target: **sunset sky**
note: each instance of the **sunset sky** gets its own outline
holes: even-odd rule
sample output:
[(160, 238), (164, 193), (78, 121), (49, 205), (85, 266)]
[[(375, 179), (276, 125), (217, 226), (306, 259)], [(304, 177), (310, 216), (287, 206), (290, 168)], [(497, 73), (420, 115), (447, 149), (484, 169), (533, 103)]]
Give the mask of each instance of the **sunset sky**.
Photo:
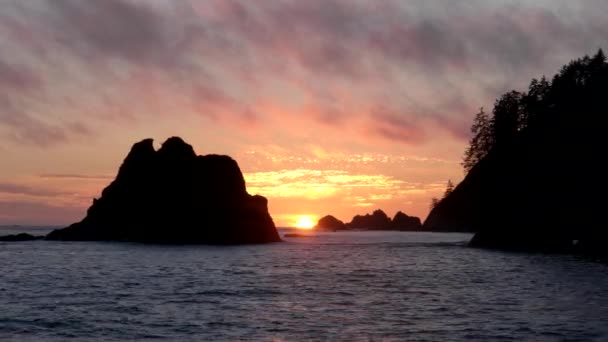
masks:
[(495, 98), (510, 89), (525, 89), (532, 77), (551, 76), (567, 61), (608, 46), (608, 1), (604, 0), (503, 0), (369, 1), (355, 0), (259, 1), (149, 0), (0, 0), (0, 224), (66, 224), (81, 219), (90, 203), (112, 179), (133, 142), (154, 137), (157, 146), (170, 136), (180, 136), (200, 154), (228, 154), (237, 160), (245, 176), (249, 193), (267, 196), (271, 214), (279, 226), (293, 225), (300, 215), (322, 216), (330, 213), (343, 220), (381, 208), (391, 217), (399, 210), (425, 219), (431, 198), (441, 196), (448, 178), (456, 183), (464, 177), (460, 163), (472, 119), (481, 106), (490, 111)]

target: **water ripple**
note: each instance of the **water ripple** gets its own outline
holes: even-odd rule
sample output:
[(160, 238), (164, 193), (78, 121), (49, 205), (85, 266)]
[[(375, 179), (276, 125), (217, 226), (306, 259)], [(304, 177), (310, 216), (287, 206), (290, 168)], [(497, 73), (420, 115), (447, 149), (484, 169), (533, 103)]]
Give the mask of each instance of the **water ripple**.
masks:
[(464, 246), (469, 235), (367, 232), (322, 234), (272, 245), (222, 247), (204, 246), (153, 246), (123, 243), (81, 243), (47, 242), (0, 244), (0, 339), (20, 341), (66, 341), (178, 340), (183, 341), (218, 340), (255, 340), (284, 341), (300, 340), (399, 341), (608, 341), (608, 264), (573, 257), (505, 253), (469, 249)]

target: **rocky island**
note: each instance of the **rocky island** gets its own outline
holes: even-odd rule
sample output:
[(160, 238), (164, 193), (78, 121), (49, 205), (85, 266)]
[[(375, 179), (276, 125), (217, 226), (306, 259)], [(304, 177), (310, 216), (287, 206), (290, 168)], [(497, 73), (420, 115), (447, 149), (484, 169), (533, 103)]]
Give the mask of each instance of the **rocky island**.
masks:
[(318, 220), (318, 221), (315, 227), (314, 226), (315, 229), (332, 230), (334, 231), (339, 230), (345, 230), (346, 226), (344, 222), (331, 215), (327, 215)]
[(267, 201), (265, 197), (247, 194), (244, 178), (235, 160), (225, 155), (197, 155), (191, 146), (178, 137), (172, 137), (165, 141), (158, 150), (153, 149), (153, 139), (146, 139), (134, 144), (119, 170), (115, 180), (104, 189), (100, 198), (94, 199), (84, 219), (65, 228), (55, 230), (46, 236), (46, 240), (90, 240), (190, 244), (239, 244), (276, 242), (281, 240), (267, 208)]
[(351, 222), (345, 223), (331, 215), (325, 216), (319, 220), (315, 228), (327, 230), (390, 230), (413, 231), (418, 231), (422, 229), (422, 225), (420, 219), (414, 216), (410, 216), (400, 211), (396, 213), (392, 220), (384, 211), (378, 209), (371, 214), (357, 215), (352, 218)]
[(44, 236), (37, 236), (26, 233), (19, 233), (17, 234), (12, 234), (8, 235), (0, 236), (0, 241), (5, 242), (13, 242), (24, 241), (39, 240), (44, 239)]

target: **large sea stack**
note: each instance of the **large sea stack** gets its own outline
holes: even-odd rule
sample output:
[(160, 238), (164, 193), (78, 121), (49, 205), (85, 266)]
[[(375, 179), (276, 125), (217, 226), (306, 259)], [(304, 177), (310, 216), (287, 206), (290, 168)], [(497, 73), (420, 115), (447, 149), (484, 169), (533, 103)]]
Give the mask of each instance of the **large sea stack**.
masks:
[(125, 241), (161, 243), (226, 244), (264, 243), (281, 241), (268, 210), (266, 198), (257, 195), (253, 196), (247, 193), (243, 176), (236, 162), (228, 156), (218, 155), (197, 156), (191, 146), (178, 137), (172, 137), (167, 140), (157, 152), (154, 148), (152, 139), (146, 139), (133, 145), (122, 165), (115, 180), (103, 190), (101, 198), (94, 200), (84, 219), (65, 228), (53, 231), (46, 238), (50, 240), (92, 240)]

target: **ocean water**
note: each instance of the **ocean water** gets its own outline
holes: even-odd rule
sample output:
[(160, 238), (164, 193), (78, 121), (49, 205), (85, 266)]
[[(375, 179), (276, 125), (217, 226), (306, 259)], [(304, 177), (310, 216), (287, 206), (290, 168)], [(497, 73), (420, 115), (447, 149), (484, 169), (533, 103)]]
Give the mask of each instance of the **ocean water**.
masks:
[(253, 340), (258, 341), (608, 341), (608, 264), (600, 261), (561, 255), (522, 254), (471, 249), (466, 247), (469, 234), (382, 232), (362, 232), (318, 233), (304, 232), (312, 236), (286, 239), (284, 243), (248, 246), (164, 246), (127, 243), (65, 242), (36, 241), (17, 243), (0, 243), (0, 341), (122, 341), (126, 340), (215, 341)]

